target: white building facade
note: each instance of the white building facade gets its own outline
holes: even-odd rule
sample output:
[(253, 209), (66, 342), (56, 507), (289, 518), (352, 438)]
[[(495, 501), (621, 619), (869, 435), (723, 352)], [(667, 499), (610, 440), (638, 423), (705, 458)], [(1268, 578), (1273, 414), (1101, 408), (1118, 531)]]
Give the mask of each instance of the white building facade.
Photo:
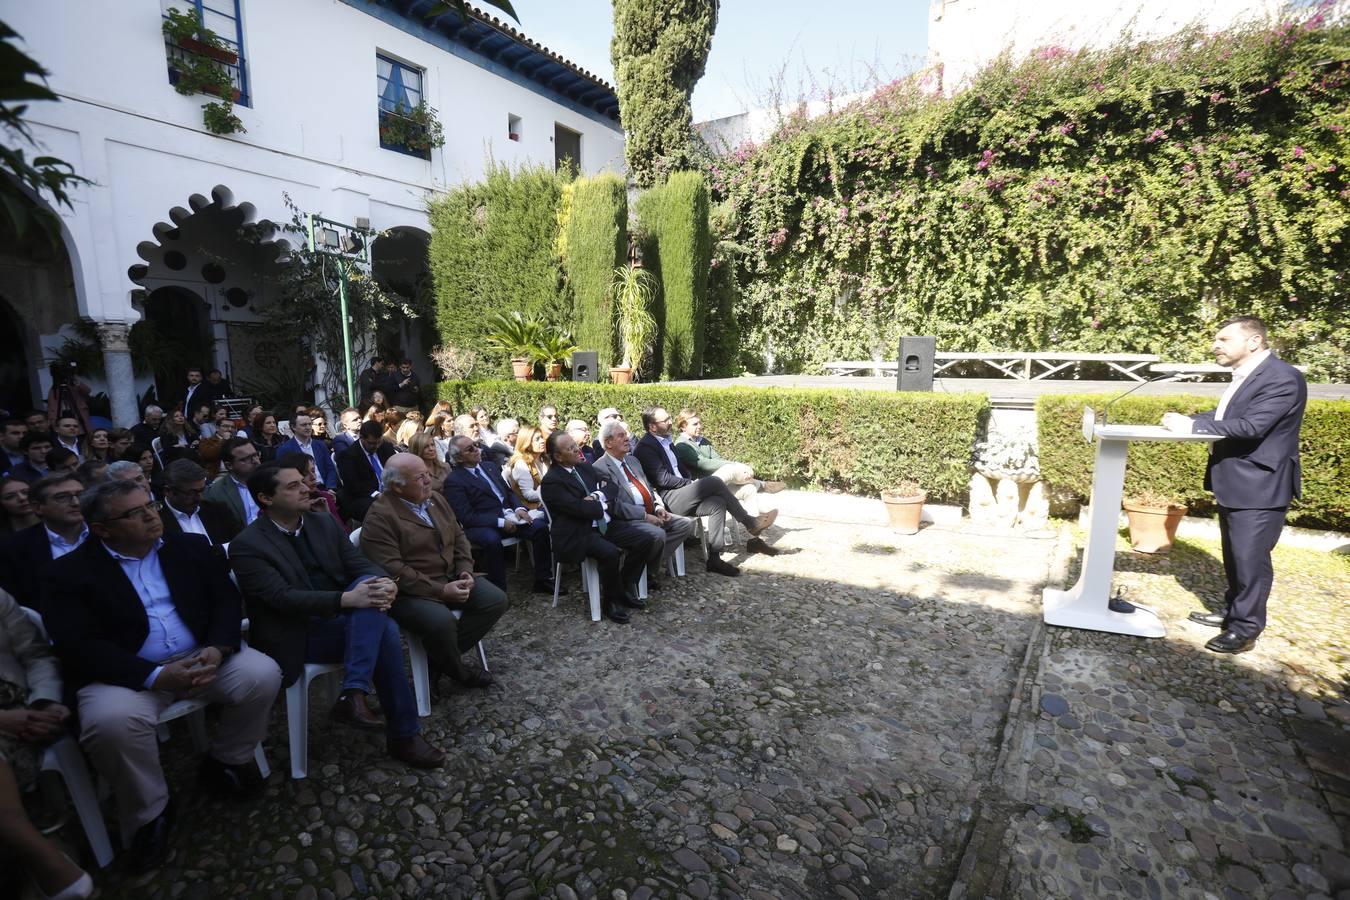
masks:
[[(62, 102), (33, 104), (27, 115), (43, 151), (66, 161), (93, 183), (74, 192), (74, 209), (60, 209), (66, 253), (0, 252), (0, 309), (26, 362), (28, 394), (39, 400), (51, 384), (44, 363), (80, 319), (97, 324), (106, 377), (85, 379), (109, 394), (112, 421), (122, 426), (138, 419), (137, 399), (150, 385), (154, 373), (133, 373), (127, 342), (129, 327), (147, 316), (159, 316), (161, 329), (201, 341), (201, 366), (219, 368), (237, 382), (265, 381), (269, 365), (297, 349), (269, 346), (258, 310), (285, 298), (268, 296), (266, 272), (285, 247), (241, 243), (237, 231), (253, 223), (289, 224), (294, 208), (389, 234), (372, 245), (378, 265), (381, 240), (424, 248), (428, 227), (426, 202), (436, 191), (481, 178), (487, 162), (552, 164), (565, 154), (586, 174), (623, 168), (623, 140), (614, 88), (486, 14), (426, 16), (427, 0), (49, 0), (6, 5), (4, 20), (25, 39), (24, 49), (51, 73), (49, 84)], [(171, 7), (195, 13), (238, 54), (229, 71), (240, 96), (234, 109), (247, 131), (220, 137), (204, 129), (201, 106), (212, 97), (179, 95), (170, 84), (179, 48), (166, 41), (160, 24)], [(412, 105), (421, 99), (438, 112), (446, 143), (421, 155), (381, 145), (381, 117), (394, 100)]]

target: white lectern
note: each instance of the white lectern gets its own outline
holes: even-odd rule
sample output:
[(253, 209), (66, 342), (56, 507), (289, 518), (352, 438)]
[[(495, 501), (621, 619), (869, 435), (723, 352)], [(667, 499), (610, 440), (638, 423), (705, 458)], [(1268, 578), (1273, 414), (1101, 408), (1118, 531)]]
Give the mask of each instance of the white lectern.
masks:
[(1085, 435), (1097, 442), (1088, 537), (1078, 581), (1069, 590), (1045, 589), (1043, 595), (1043, 617), (1047, 624), (1145, 637), (1164, 637), (1167, 631), (1156, 613), (1144, 607), (1121, 603), (1117, 609), (1112, 608), (1110, 593), (1128, 447), (1131, 441), (1211, 442), (1220, 439), (1218, 435), (1174, 433), (1160, 426), (1128, 425), (1094, 425), (1090, 417), (1084, 421)]

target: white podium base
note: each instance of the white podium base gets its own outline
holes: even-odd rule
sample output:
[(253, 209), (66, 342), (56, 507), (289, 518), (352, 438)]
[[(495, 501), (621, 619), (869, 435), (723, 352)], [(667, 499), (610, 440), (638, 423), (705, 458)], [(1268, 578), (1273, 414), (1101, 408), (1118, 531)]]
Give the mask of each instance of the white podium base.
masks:
[(1166, 637), (1166, 629), (1156, 613), (1148, 608), (1136, 605), (1134, 611), (1129, 613), (1114, 612), (1108, 608), (1106, 598), (1083, 597), (1081, 582), (1071, 590), (1045, 589), (1043, 593), (1043, 619), (1046, 624), (1149, 638)]

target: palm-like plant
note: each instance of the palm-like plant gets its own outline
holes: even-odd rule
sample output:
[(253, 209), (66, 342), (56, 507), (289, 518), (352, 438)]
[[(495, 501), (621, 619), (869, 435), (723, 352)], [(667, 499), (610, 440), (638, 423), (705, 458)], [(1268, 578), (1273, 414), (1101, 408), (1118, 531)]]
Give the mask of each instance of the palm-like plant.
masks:
[(541, 329), (538, 339), (535, 344), (534, 348), (537, 359), (547, 366), (557, 363), (569, 364), (571, 357), (578, 347), (569, 331), (546, 327)]
[(620, 266), (615, 269), (612, 285), (614, 301), (623, 353), (622, 368), (638, 369), (650, 349), (657, 330), (656, 322), (650, 311), (656, 295), (656, 279), (649, 271), (637, 266)]
[(537, 317), (527, 317), (517, 310), (506, 313), (496, 312), (487, 318), (488, 331), (485, 342), (491, 347), (506, 353), (514, 359), (522, 359), (534, 362), (539, 354), (537, 349), (543, 327), (542, 323)]

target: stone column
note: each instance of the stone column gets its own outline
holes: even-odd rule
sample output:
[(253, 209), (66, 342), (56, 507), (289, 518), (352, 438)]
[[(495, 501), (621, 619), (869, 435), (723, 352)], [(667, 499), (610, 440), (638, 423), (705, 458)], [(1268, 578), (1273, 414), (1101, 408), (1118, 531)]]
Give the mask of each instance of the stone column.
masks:
[(106, 379), (111, 405), (111, 417), (116, 427), (129, 427), (140, 420), (135, 387), (134, 372), (129, 347), (130, 324), (120, 322), (103, 322), (96, 325), (102, 346)]

